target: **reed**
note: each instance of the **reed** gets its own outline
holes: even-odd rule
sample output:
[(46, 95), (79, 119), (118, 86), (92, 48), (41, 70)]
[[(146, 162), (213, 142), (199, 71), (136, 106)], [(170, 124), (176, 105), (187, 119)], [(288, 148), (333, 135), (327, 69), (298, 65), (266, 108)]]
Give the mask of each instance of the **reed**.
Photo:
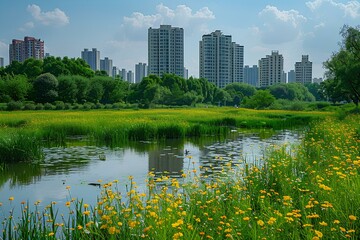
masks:
[[(0, 154), (0, 161), (12, 162), (19, 156), (18, 161), (39, 159), (39, 147), (45, 144), (66, 145), (66, 138), (76, 136), (85, 136), (95, 143), (111, 146), (123, 144), (131, 140), (144, 140), (195, 137), (207, 135), (219, 135), (228, 133), (231, 128), (272, 128), (277, 129), (293, 127), (306, 124), (315, 119), (322, 118), (330, 113), (318, 112), (295, 112), (273, 111), (260, 111), (243, 109), (223, 108), (206, 108), (204, 109), (179, 109), (131, 110), (116, 111), (112, 110), (72, 111), (32, 111), (0, 113), (0, 151), (5, 154)], [(25, 133), (25, 137), (17, 137)]]

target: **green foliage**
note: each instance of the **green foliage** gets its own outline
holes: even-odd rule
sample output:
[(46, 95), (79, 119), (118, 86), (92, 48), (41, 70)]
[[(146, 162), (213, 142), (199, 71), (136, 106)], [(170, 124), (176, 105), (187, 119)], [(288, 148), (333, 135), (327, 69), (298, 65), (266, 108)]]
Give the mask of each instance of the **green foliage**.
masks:
[(35, 98), (39, 103), (51, 102), (55, 101), (58, 96), (57, 88), (58, 86), (58, 82), (57, 78), (53, 75), (49, 73), (45, 73), (36, 78), (36, 79), (33, 84), (33, 91), (34, 89)]
[(247, 99), (246, 98), (245, 106), (256, 109), (263, 109), (267, 108), (275, 101), (275, 97), (267, 90), (258, 90), (254, 95)]
[(269, 87), (270, 92), (275, 98), (280, 99), (284, 99), (298, 101), (315, 101), (315, 98), (304, 85), (297, 83), (290, 83), (286, 84), (282, 83), (284, 84), (277, 84)]
[(231, 105), (235, 105), (239, 106), (244, 97), (250, 97), (254, 95), (256, 91), (255, 87), (254, 87), (251, 85), (244, 83), (231, 83), (233, 84), (229, 84), (225, 87), (225, 91), (229, 93), (231, 98), (231, 101), (229, 101), (230, 106)]
[(324, 90), (329, 98), (331, 98), (333, 102), (338, 101), (342, 99), (346, 100), (351, 99), (356, 105), (358, 107), (360, 99), (360, 27), (354, 28), (355, 27), (344, 26), (341, 32), (343, 38), (343, 42), (339, 52), (335, 53), (328, 61), (324, 63), (325, 66), (328, 70), (327, 75), (328, 79), (323, 83)]

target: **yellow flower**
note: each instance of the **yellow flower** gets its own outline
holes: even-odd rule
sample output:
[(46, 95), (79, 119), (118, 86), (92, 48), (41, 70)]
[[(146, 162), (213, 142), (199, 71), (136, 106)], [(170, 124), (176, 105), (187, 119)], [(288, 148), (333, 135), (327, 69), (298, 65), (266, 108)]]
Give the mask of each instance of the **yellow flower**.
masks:
[(89, 206), (89, 204), (84, 204), (84, 209), (87, 209)]
[(122, 226), (124, 224), (122, 222), (118, 222), (117, 224), (118, 226)]
[(84, 211), (83, 214), (89, 216), (90, 215), (90, 211)]
[(9, 201), (13, 201), (14, 199), (15, 198), (11, 196), (10, 198), (9, 196)]
[(251, 219), (248, 217), (244, 217), (243, 220), (245, 221), (249, 221)]
[(261, 220), (258, 220), (257, 223), (259, 226), (264, 226), (265, 223)]
[(325, 226), (329, 225), (325, 222), (323, 221), (319, 223), (321, 226)]
[(113, 235), (114, 233), (115, 235), (116, 228), (114, 227), (110, 227), (108, 230), (109, 234)]
[(54, 234), (54, 232), (51, 232), (47, 235), (49, 236), (53, 236)]
[(79, 230), (83, 229), (84, 228), (80, 225), (78, 225), (77, 228)]
[(356, 216), (352, 215), (350, 215), (349, 218), (350, 220), (354, 221), (358, 218)]
[(270, 225), (274, 224), (276, 222), (276, 218), (272, 217), (268, 220), (267, 224), (268, 223)]
[(314, 231), (317, 236), (317, 237), (322, 238), (323, 237), (323, 233), (319, 231), (315, 230)]
[(333, 223), (335, 224), (339, 224), (341, 222), (338, 220), (334, 220)]
[(69, 207), (71, 203), (69, 202), (71, 201), (67, 201), (65, 205), (68, 207)]

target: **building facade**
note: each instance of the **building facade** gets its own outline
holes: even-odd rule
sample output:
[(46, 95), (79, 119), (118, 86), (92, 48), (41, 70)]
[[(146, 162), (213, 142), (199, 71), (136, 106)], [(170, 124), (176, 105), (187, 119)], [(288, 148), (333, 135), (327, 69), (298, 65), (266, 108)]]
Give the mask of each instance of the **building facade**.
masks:
[(0, 57), (0, 68), (3, 67), (4, 67), (4, 58)]
[(113, 67), (113, 63), (112, 59), (107, 58), (109, 57), (104, 57), (106, 58), (100, 60), (100, 69), (101, 71), (105, 71), (108, 75), (112, 77), (113, 75), (113, 71), (112, 73)]
[(245, 65), (244, 70), (244, 83), (246, 83), (256, 87), (257, 85), (258, 87), (259, 73), (259, 69), (257, 65), (254, 65), (251, 67), (247, 65)]
[(199, 43), (199, 74), (200, 78), (204, 78), (218, 87), (224, 87), (231, 83), (244, 81), (243, 71), (244, 57), (244, 47), (232, 41), (231, 35), (223, 35), (219, 29), (209, 34), (202, 35), (202, 39)]
[(267, 55), (265, 58), (261, 58), (259, 61), (259, 83), (258, 87), (265, 87), (281, 83), (285, 83), (287, 81), (284, 77), (283, 65), (284, 61), (283, 56), (277, 51), (272, 51), (271, 55)]
[(312, 63), (313, 62), (309, 61), (309, 56), (307, 55), (302, 55), (302, 59), (301, 62), (296, 62), (295, 65), (295, 81), (298, 83), (305, 84), (312, 83)]
[(130, 69), (127, 73), (127, 81), (130, 83), (135, 83), (134, 81), (135, 79), (134, 78), (134, 74)]
[(96, 48), (92, 48), (92, 51), (87, 50), (89, 49), (83, 49), (85, 50), (81, 52), (81, 57), (90, 67), (93, 71), (101, 70), (100, 69), (100, 53)]
[(119, 73), (120, 77), (123, 81), (127, 81), (127, 73), (126, 69), (122, 68), (124, 69), (119, 70)]
[(43, 59), (44, 57), (44, 41), (42, 41), (33, 37), (28, 37), (28, 36), (21, 40), (13, 39), (11, 44), (9, 46), (9, 61), (10, 65), (13, 61), (23, 62), (27, 59), (31, 58), (38, 59)]
[(135, 64), (135, 83), (139, 83), (141, 82), (143, 78), (147, 76), (147, 64), (145, 63), (141, 63), (141, 62), (137, 64)]
[(288, 73), (288, 81), (286, 82), (291, 83), (297, 82), (295, 80), (295, 70), (290, 70)]
[(183, 77), (184, 71), (184, 32), (183, 28), (175, 27), (170, 26), (172, 25), (161, 25), (160, 28), (148, 28), (148, 74), (154, 74), (160, 76), (167, 73), (171, 73)]

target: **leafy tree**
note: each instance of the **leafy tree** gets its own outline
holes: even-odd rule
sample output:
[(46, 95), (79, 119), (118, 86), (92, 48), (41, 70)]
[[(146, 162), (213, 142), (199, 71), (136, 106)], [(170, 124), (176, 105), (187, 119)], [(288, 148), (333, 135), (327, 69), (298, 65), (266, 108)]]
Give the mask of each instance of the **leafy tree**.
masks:
[(13, 101), (24, 101), (28, 95), (31, 88), (31, 85), (26, 77), (22, 75), (16, 75), (14, 76), (9, 76), (5, 77), (4, 85), (4, 89), (6, 93), (6, 95), (10, 97)]
[(87, 95), (87, 101), (94, 103), (99, 103), (102, 98), (104, 94), (104, 89), (102, 83), (98, 80), (95, 79), (90, 82), (89, 89)]
[(58, 87), (58, 96), (59, 94), (58, 100), (59, 100), (66, 103), (75, 103), (77, 99), (77, 95), (78, 91), (77, 86), (75, 79), (71, 76), (59, 76), (58, 79), (59, 84)]
[(233, 84), (229, 84), (225, 87), (225, 91), (229, 93), (231, 97), (231, 99), (230, 103), (233, 105), (240, 105), (240, 103), (243, 99), (245, 97), (250, 97), (255, 94), (256, 90), (254, 86), (244, 83), (231, 83)]
[(68, 66), (65, 64), (64, 63), (60, 57), (56, 57), (56, 58), (51, 56), (44, 59), (44, 68), (43, 66), (44, 72), (48, 72), (54, 75), (55, 76), (66, 75), (70, 75), (70, 71), (68, 70)]
[(82, 103), (86, 102), (87, 94), (89, 90), (90, 83), (89, 79), (86, 78), (82, 76), (72, 76), (76, 84), (77, 93), (76, 94), (76, 102), (78, 103)]
[(324, 97), (320, 84), (316, 83), (309, 83), (311, 84), (306, 84), (305, 86), (308, 90), (315, 98), (316, 101), (322, 101), (327, 100)]
[(25, 74), (30, 80), (34, 79), (43, 73), (43, 62), (42, 60), (38, 60), (33, 58), (28, 58), (30, 59), (25, 60), (20, 69), (21, 71), (22, 72), (16, 74)]
[(247, 107), (258, 109), (264, 109), (268, 107), (275, 101), (275, 97), (268, 91), (270, 90), (258, 90), (254, 95), (247, 99), (246, 104)]
[(342, 45), (340, 48), (339, 52), (333, 54), (333, 55), (329, 60), (324, 63), (324, 67), (328, 69), (327, 75), (330, 77), (324, 81), (332, 81), (332, 83), (327, 85), (333, 85), (335, 90), (341, 90), (341, 92), (346, 98), (350, 98), (356, 105), (357, 109), (359, 104), (360, 98), (360, 26), (356, 27), (357, 28), (347, 26), (345, 25), (340, 32), (343, 38)]
[(33, 89), (35, 96), (34, 95), (36, 102), (42, 103), (51, 102), (52, 102), (56, 100), (58, 96), (58, 92), (57, 89), (58, 85), (58, 81), (56, 77), (48, 72), (37, 77), (33, 83)]

